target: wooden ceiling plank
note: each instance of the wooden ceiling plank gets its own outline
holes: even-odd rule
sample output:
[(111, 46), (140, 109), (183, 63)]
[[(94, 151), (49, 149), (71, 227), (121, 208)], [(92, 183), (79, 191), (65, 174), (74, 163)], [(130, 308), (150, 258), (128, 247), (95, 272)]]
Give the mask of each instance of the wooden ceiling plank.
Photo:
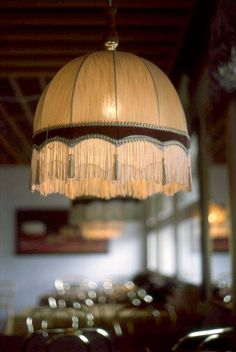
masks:
[[(68, 0), (64, 1), (60, 0), (49, 0), (51, 1), (43, 0), (36, 0), (38, 1), (26, 0), (22, 1), (16, 0), (1, 0), (1, 9), (21, 9), (34, 8), (39, 9), (68, 8), (72, 9), (91, 8), (102, 8), (106, 7), (108, 2), (104, 0)], [(147, 8), (153, 9), (162, 8), (184, 8), (189, 9), (192, 5), (192, 1), (188, 0), (160, 0), (156, 1), (152, 0), (137, 0), (133, 1), (121, 0), (114, 0), (113, 5), (118, 8), (130, 8), (128, 9)]]
[(47, 85), (46, 77), (44, 75), (40, 75), (40, 77), (38, 79), (40, 87), (42, 91), (43, 92)]
[[(54, 48), (49, 46), (41, 47), (29, 47), (25, 46), (13, 48), (1, 47), (0, 50), (0, 56), (2, 59), (5, 57), (21, 56), (21, 59), (28, 56), (36, 57), (43, 56), (53, 56), (58, 57), (58, 55), (66, 56), (67, 55), (72, 57), (79, 56), (94, 50), (86, 45), (86, 47), (84, 47), (66, 48), (61, 47), (61, 48)], [(99, 47), (97, 44), (97, 49), (99, 49)], [(101, 50), (103, 49), (101, 45)]]
[[(11, 68), (19, 69), (28, 67), (30, 69), (35, 67), (37, 69), (46, 67), (47, 68), (56, 68), (62, 66), (72, 58), (55, 58), (55, 60), (51, 60), (50, 58), (41, 58), (39, 62), (39, 60), (35, 60), (35, 58), (29, 57), (31, 58), (25, 57), (23, 61), (22, 58), (17, 58), (9, 60), (9, 58), (4, 59), (0, 57), (0, 66), (1, 70), (8, 67)], [(4, 75), (4, 72), (0, 72), (0, 74)]]
[(20, 140), (23, 146), (27, 156), (28, 158), (31, 154), (31, 145), (26, 137), (22, 131), (17, 125), (15, 122), (13, 117), (8, 114), (3, 105), (4, 104), (0, 104), (0, 113), (6, 125), (8, 125), (11, 130), (16, 137)]
[(12, 143), (7, 139), (0, 133), (0, 144), (1, 144), (3, 148), (1, 148), (1, 153), (2, 153), (6, 152), (16, 163), (21, 164), (23, 161), (23, 164), (26, 160), (22, 158), (22, 157), (18, 150), (13, 147)]
[[(96, 45), (96, 47), (87, 44), (83, 46), (78, 45), (74, 48), (68, 47), (53, 47), (52, 45), (44, 46), (38, 46), (30, 47), (24, 46), (12, 48), (2, 47), (0, 49), (0, 58), (5, 59), (3, 58), (7, 56), (11, 57), (15, 56), (23, 58), (29, 56), (35, 57), (37, 58), (43, 56), (69, 56), (74, 57), (86, 54), (95, 50), (103, 50), (102, 45)], [(166, 43), (162, 45), (156, 45), (153, 42), (152, 44), (138, 43), (122, 44), (122, 50), (137, 53), (148, 54), (153, 53), (157, 53), (157, 46), (158, 46), (158, 50), (158, 55), (172, 55), (175, 51), (175, 43), (171, 42), (172, 43)]]
[(52, 77), (55, 75), (56, 71), (54, 68), (54, 70), (45, 68), (44, 69), (37, 67), (39, 68), (31, 68), (27, 71), (28, 70), (24, 67), (19, 68), (11, 66), (9, 67), (10, 66), (5, 67), (0, 65), (0, 78), (8, 78), (10, 74), (11, 75), (13, 74), (15, 78), (39, 78), (42, 74), (46, 76), (44, 77)]
[[(26, 31), (2, 33), (1, 32), (0, 37), (3, 42), (4, 48), (7, 44), (7, 46), (21, 45), (20, 41), (21, 42), (27, 43), (28, 41), (33, 42), (64, 42), (68, 43), (73, 42), (81, 43), (79, 42), (93, 42), (95, 43), (101, 41), (103, 37), (103, 30), (100, 31), (100, 33), (91, 31), (84, 31), (82, 30), (73, 32), (69, 31), (59, 32), (53, 30), (53, 33), (41, 32), (31, 29), (31, 32)], [(176, 37), (177, 31), (165, 31), (159, 30), (153, 31), (153, 29), (148, 28), (146, 29), (142, 28), (138, 28), (135, 30), (131, 28), (124, 29), (120, 28), (118, 31), (119, 39), (120, 42), (130, 42), (128, 41), (140, 42), (145, 41), (159, 43), (164, 43), (170, 41), (174, 41)]]
[[(42, 14), (35, 12), (35, 14), (31, 14), (25, 13), (20, 15), (15, 13), (11, 14), (0, 14), (0, 26), (4, 27), (17, 26), (41, 26), (51, 28), (49, 27), (68, 26), (66, 27), (75, 26), (79, 27), (86, 26), (90, 26), (92, 31), (93, 26), (105, 26), (105, 16), (90, 14), (61, 14), (57, 16), (52, 14)], [(160, 14), (160, 13), (151, 12), (149, 13), (142, 13), (131, 15), (125, 13), (117, 17), (116, 22), (117, 27), (120, 26), (147, 26), (152, 27), (157, 26), (180, 26), (182, 27), (186, 20), (186, 14), (182, 15), (178, 15), (174, 13), (165, 13)]]
[[(13, 72), (14, 71), (19, 72), (18, 76), (24, 76), (24, 69), (26, 75), (28, 71), (32, 70), (32, 76), (39, 74), (44, 74), (51, 77), (55, 72), (57, 70), (75, 57), (64, 56), (59, 58), (57, 57), (53, 58), (53, 60), (47, 57), (41, 57), (40, 62), (31, 57), (17, 58), (12, 59), (8, 58), (2, 59), (0, 56), (0, 77), (8, 77), (12, 69), (12, 73), (16, 77), (17, 73)], [(151, 53), (146, 53), (145, 58), (149, 59), (158, 65), (169, 63), (168, 54), (149, 52)], [(29, 71), (27, 76), (31, 75)], [(6, 72), (3, 71), (6, 70)]]
[(172, 57), (171, 63), (171, 67), (174, 68), (176, 65), (177, 60), (182, 48), (183, 48), (185, 38), (191, 21), (197, 2), (197, 0), (193, 0), (192, 3), (192, 7), (185, 19), (185, 20), (182, 26), (182, 30), (179, 36), (178, 36), (176, 44), (177, 46), (175, 53)]
[(19, 103), (21, 106), (30, 125), (31, 127), (33, 124), (33, 114), (29, 105), (26, 100), (22, 91), (18, 83), (16, 78), (12, 76), (9, 77), (9, 82), (14, 92), (16, 97), (19, 99)]

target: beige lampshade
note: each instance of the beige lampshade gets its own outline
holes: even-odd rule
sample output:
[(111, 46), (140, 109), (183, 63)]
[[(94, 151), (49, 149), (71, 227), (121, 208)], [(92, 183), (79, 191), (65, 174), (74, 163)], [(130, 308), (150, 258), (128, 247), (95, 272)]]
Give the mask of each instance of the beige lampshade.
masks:
[(154, 193), (163, 192), (169, 196), (180, 190), (189, 191), (191, 187), (189, 148), (189, 139), (184, 112), (178, 96), (172, 84), (165, 74), (153, 63), (129, 53), (117, 51), (99, 51), (75, 59), (68, 63), (57, 73), (43, 93), (37, 107), (34, 124), (34, 144), (31, 167), (31, 191), (37, 190), (44, 195), (57, 192), (72, 198), (83, 196), (96, 196), (101, 198), (126, 197), (145, 198)]
[(144, 203), (140, 201), (131, 199), (117, 199), (104, 200), (96, 198), (92, 198), (88, 199), (81, 198), (74, 201), (69, 211), (69, 223), (74, 226), (86, 222), (101, 222), (106, 223), (110, 221), (116, 222), (135, 221), (140, 221), (143, 217), (144, 207)]
[(216, 203), (211, 202), (209, 206), (208, 223), (209, 221), (209, 234), (212, 239), (221, 237), (226, 238), (229, 236), (229, 226), (227, 216), (227, 209), (224, 207)]
[(112, 239), (117, 237), (121, 234), (126, 222), (135, 221), (139, 221), (143, 218), (144, 204), (143, 202), (132, 199), (117, 199), (104, 200), (95, 198), (86, 199), (82, 198), (74, 200), (69, 212), (69, 223), (71, 226), (79, 228), (82, 236), (88, 239)]
[(120, 236), (122, 232), (124, 227), (124, 223), (120, 222), (111, 221), (107, 222), (91, 221), (93, 222), (85, 222), (80, 224), (80, 228), (81, 236), (86, 239), (89, 240), (100, 240), (111, 239), (115, 239)]

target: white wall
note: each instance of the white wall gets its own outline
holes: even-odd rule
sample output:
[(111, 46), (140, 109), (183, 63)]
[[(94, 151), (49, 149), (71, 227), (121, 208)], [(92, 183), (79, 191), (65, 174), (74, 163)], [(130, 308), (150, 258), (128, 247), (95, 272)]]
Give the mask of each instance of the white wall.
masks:
[(38, 297), (53, 288), (53, 283), (56, 278), (64, 278), (69, 276), (73, 276), (98, 280), (109, 277), (109, 278), (121, 276), (130, 277), (142, 269), (142, 235), (142, 227), (141, 223), (130, 223), (125, 226), (124, 232), (121, 237), (115, 240), (109, 241), (109, 246), (108, 253), (104, 254), (52, 255), (15, 255), (15, 210), (18, 208), (67, 208), (70, 202), (64, 197), (57, 195), (49, 196), (45, 198), (36, 193), (32, 194), (29, 189), (29, 168), (25, 167), (0, 167), (0, 280), (8, 280), (12, 282), (16, 285), (16, 300), (15, 309), (19, 310), (28, 305), (35, 304)]

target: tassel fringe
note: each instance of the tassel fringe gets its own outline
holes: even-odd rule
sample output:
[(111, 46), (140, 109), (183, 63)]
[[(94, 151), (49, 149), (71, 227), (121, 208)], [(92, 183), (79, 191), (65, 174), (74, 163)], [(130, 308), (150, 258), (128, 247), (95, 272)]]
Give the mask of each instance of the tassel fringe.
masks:
[(120, 145), (116, 145), (105, 140), (94, 138), (81, 141), (72, 147), (60, 141), (50, 141), (38, 149), (33, 149), (31, 165), (31, 191), (38, 191), (45, 196), (52, 193), (58, 193), (63, 194), (72, 199), (81, 196), (95, 196), (107, 199), (119, 196), (129, 196), (142, 199), (155, 193), (161, 192), (167, 195), (171, 195), (179, 191), (191, 191), (191, 173), (189, 152), (185, 150), (178, 144), (168, 144), (160, 146), (147, 141), (140, 140), (130, 141)]

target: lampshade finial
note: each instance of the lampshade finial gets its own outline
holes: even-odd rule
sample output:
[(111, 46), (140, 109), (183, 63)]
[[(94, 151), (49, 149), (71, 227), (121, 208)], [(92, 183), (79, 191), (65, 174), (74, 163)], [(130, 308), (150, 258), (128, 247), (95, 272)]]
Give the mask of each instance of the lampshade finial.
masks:
[(105, 50), (113, 51), (117, 48), (119, 41), (118, 34), (116, 30), (115, 20), (116, 12), (117, 12), (116, 8), (112, 7), (111, 2), (106, 10), (107, 26), (106, 34), (104, 40), (104, 46)]

